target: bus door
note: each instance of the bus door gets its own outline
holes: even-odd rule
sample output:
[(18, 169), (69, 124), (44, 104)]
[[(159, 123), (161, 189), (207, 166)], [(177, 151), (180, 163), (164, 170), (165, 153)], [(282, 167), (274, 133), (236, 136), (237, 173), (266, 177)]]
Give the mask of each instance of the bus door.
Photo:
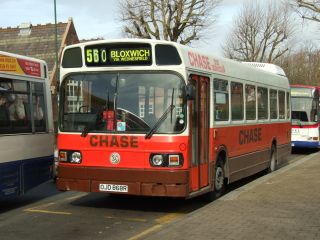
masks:
[(189, 150), (190, 152), (190, 175), (191, 187), (190, 191), (196, 191), (208, 185), (209, 183), (208, 179), (209, 175), (209, 131), (210, 133), (209, 124), (210, 99), (209, 90), (209, 78), (207, 77), (196, 75), (190, 75), (190, 84), (194, 85), (195, 92), (195, 96), (193, 101), (189, 101), (190, 113), (190, 136), (191, 146)]

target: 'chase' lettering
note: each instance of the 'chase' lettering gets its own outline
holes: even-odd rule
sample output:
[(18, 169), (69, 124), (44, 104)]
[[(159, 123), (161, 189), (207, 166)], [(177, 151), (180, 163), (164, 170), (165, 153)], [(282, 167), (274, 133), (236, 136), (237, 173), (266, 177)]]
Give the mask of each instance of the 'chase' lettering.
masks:
[(90, 138), (90, 146), (95, 147), (109, 147), (128, 148), (138, 148), (138, 137), (132, 136), (108, 136), (104, 135), (104, 136), (91, 135)]
[(262, 132), (261, 128), (256, 128), (252, 129), (240, 130), (239, 135), (239, 144), (241, 145), (245, 144), (254, 143), (258, 142), (262, 140)]

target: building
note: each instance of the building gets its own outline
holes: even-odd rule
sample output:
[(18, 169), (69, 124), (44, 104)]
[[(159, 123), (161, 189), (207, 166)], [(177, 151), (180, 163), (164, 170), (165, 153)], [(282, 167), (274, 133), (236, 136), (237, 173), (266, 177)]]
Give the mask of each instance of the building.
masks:
[[(54, 121), (57, 122), (58, 115), (57, 104), (57, 84), (55, 75), (56, 73), (56, 61), (55, 28), (55, 24), (50, 23), (42, 25), (33, 25), (30, 23), (23, 23), (17, 27), (0, 28), (0, 50), (12, 53), (19, 54), (44, 60), (47, 62), (51, 85), (51, 89), (53, 102), (53, 109)], [(76, 32), (72, 18), (69, 18), (68, 22), (59, 22), (57, 26), (58, 50), (60, 59), (63, 48), (67, 45), (79, 43), (79, 39)]]

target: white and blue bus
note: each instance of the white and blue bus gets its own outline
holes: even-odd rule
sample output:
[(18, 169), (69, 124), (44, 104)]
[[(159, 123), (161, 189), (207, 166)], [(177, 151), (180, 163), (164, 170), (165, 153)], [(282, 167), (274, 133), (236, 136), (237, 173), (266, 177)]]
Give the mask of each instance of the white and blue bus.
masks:
[(315, 86), (297, 85), (291, 85), (292, 112), (292, 148), (313, 148), (315, 149), (320, 148), (320, 119), (319, 103), (320, 87)]
[(53, 163), (54, 133), (53, 129), (51, 97), (47, 66), (44, 61), (32, 58), (0, 51), (0, 198), (11, 196), (17, 196), (22, 195), (36, 186), (52, 178)]

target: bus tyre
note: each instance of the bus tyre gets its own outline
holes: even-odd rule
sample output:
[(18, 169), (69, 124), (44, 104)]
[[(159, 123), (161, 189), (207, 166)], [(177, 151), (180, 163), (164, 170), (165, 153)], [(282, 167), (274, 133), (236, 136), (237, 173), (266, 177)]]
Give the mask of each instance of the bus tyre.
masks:
[(268, 170), (269, 173), (275, 171), (277, 168), (277, 162), (276, 153), (276, 149), (275, 145), (272, 145), (271, 150), (270, 160), (270, 164)]
[(225, 177), (224, 166), (221, 160), (219, 160), (216, 165), (215, 168), (214, 187), (215, 187), (214, 191), (215, 193), (215, 197), (218, 198), (224, 193), (225, 189)]
[(218, 160), (215, 167), (214, 182), (214, 190), (208, 193), (204, 196), (204, 200), (207, 202), (210, 202), (216, 199), (217, 199), (223, 195), (225, 191), (226, 185), (225, 173), (224, 168), (223, 162), (222, 160)]

